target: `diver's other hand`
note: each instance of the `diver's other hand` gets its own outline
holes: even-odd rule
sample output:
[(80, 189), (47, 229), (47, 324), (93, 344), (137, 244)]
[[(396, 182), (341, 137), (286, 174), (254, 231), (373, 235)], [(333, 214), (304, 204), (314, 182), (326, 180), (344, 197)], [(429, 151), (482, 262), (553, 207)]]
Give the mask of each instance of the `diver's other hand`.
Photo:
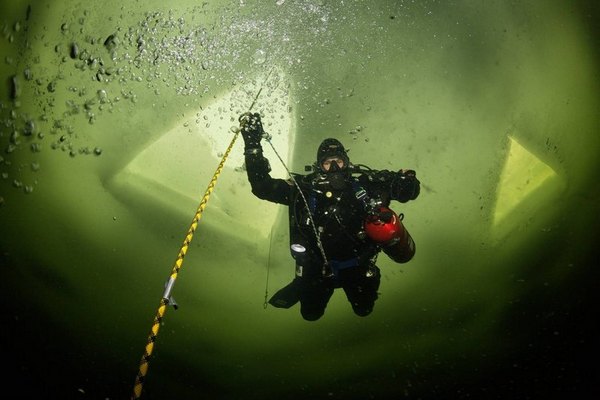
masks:
[(259, 113), (252, 113), (249, 112), (242, 114), (239, 118), (241, 132), (246, 146), (255, 147), (259, 145), (262, 138), (264, 134), (264, 131)]
[(374, 214), (379, 220), (385, 223), (388, 223), (392, 221), (394, 217), (394, 212), (389, 209), (384, 207), (379, 207)]
[(420, 181), (416, 177), (416, 172), (413, 170), (402, 170), (397, 171), (396, 176), (391, 185), (392, 197), (394, 199), (401, 202), (405, 202), (416, 199), (420, 192)]

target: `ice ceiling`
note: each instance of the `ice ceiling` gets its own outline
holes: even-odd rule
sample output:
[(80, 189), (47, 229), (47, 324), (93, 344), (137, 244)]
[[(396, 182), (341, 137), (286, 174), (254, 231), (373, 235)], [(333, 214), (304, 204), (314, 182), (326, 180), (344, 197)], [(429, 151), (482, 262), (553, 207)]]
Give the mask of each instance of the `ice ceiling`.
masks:
[(281, 161), (269, 145), (264, 146), (276, 177), (312, 164), (318, 143), (326, 137), (338, 137), (350, 150), (350, 160), (378, 169), (415, 168), (423, 188), (416, 202), (391, 205), (401, 213), (417, 245), (416, 258), (400, 267), (381, 256), (382, 284), (374, 313), (367, 318), (355, 317), (341, 292), (334, 295), (323, 318), (314, 324), (302, 320), (297, 309), (283, 310), (263, 307), (265, 295), (285, 285), (294, 275), (288, 250), (286, 209), (254, 198), (245, 177), (240, 137), (223, 166), (173, 291), (180, 309), (167, 309), (149, 368), (142, 398), (190, 398), (245, 399), (530, 398), (590, 394), (594, 374), (582, 361), (592, 345), (591, 324), (596, 233), (600, 215), (597, 183), (599, 115), (597, 7), (585, 1), (450, 2), (285, 0), (196, 2), (122, 1), (87, 2), (38, 0), (1, 3), (0, 71), (5, 83), (0, 100), (0, 244), (9, 369), (7, 379), (21, 395), (73, 398), (122, 398), (130, 396), (139, 362), (164, 286), (195, 211), (234, 134), (237, 117), (256, 101), (253, 110), (261, 113)]

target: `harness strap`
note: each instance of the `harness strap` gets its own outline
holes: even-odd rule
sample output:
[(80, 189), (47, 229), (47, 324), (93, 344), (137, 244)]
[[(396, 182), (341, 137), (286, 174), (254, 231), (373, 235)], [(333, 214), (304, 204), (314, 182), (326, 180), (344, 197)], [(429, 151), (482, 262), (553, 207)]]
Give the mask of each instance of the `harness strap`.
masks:
[(353, 258), (351, 259), (342, 261), (336, 260), (330, 260), (330, 265), (334, 275), (334, 277), (338, 277), (338, 272), (344, 269), (354, 267), (359, 265), (359, 259), (357, 258)]
[(352, 180), (352, 185), (356, 199), (360, 201), (363, 205), (366, 211), (367, 210), (368, 210), (370, 206), (370, 199), (368, 195), (366, 190), (355, 180)]

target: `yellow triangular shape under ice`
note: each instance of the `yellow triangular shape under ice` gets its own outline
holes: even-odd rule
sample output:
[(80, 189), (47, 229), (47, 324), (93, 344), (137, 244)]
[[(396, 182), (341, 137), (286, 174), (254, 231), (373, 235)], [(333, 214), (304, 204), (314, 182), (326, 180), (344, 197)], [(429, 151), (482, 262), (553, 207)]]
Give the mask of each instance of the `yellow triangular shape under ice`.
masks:
[(556, 176), (554, 170), (544, 163), (538, 158), (528, 151), (513, 138), (509, 136), (509, 153), (500, 177), (497, 194), (496, 205), (493, 216), (495, 227), (507, 216), (529, 195), (544, 184), (551, 178)]

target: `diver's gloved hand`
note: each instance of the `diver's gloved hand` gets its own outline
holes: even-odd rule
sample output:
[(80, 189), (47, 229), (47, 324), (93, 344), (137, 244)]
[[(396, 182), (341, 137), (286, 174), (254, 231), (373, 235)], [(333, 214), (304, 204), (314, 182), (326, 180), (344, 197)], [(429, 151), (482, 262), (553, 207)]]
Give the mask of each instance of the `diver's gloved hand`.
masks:
[(379, 221), (387, 223), (393, 220), (394, 216), (394, 212), (390, 209), (384, 206), (376, 205), (371, 208), (368, 212), (368, 216), (369, 220), (374, 221)]
[(417, 198), (420, 192), (420, 181), (416, 177), (416, 172), (413, 170), (401, 170), (396, 173), (391, 185), (391, 195), (393, 199), (403, 203)]
[(381, 221), (385, 223), (391, 222), (394, 216), (394, 212), (387, 208), (382, 207), (378, 209), (377, 209), (375, 214), (377, 218)]
[(264, 131), (259, 113), (252, 113), (248, 112), (241, 115), (239, 118), (241, 132), (244, 140), (246, 153), (249, 151), (262, 149), (260, 142), (265, 133)]

